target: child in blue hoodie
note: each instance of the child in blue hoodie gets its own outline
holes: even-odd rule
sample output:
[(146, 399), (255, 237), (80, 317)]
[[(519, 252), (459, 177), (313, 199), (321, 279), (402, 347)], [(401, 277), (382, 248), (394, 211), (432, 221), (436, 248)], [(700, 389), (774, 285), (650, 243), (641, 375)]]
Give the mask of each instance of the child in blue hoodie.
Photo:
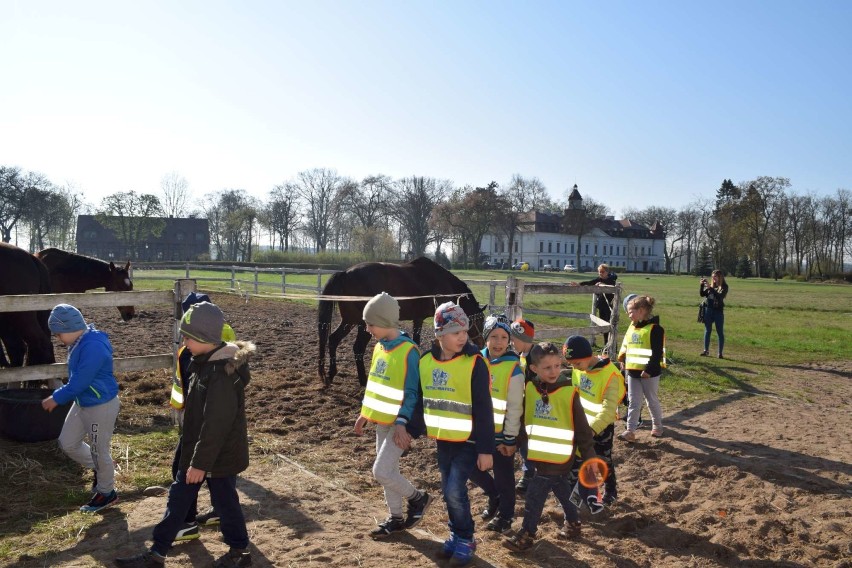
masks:
[[(114, 504), (118, 499), (114, 486), (114, 463), (110, 453), (111, 440), (120, 406), (118, 395), (118, 385), (113, 373), (113, 351), (107, 334), (96, 329), (93, 324), (87, 325), (80, 311), (72, 305), (60, 304), (52, 309), (48, 322), (49, 329), (68, 347), (68, 370), (69, 376), (67, 384), (55, 390), (51, 396), (42, 401), (43, 408), (49, 412), (58, 406), (73, 401), (58, 440), (59, 446), (68, 456), (81, 465), (94, 470), (94, 494), (89, 502), (79, 509), (84, 512), (96, 512)], [(84, 440), (87, 434), (89, 438), (88, 445)]]

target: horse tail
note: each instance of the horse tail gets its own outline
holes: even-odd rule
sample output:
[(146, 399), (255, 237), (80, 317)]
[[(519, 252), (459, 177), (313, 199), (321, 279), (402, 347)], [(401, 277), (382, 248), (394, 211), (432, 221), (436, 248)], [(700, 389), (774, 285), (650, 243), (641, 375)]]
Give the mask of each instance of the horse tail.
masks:
[[(331, 322), (335, 304), (335, 300), (320, 300), (318, 308), (318, 324), (319, 346), (318, 368), (319, 376), (326, 383), (325, 360), (325, 352), (330, 333)], [(345, 280), (345, 271), (340, 271), (335, 273), (330, 277), (322, 291), (322, 295), (338, 295), (343, 291), (343, 287)]]
[[(38, 294), (48, 294), (52, 293), (52, 284), (49, 271), (43, 261), (37, 256), (33, 255), (32, 259), (38, 274), (39, 284)], [(49, 338), (51, 334), (47, 323), (50, 315), (50, 310), (45, 311), (37, 311), (37, 319), (40, 326)]]

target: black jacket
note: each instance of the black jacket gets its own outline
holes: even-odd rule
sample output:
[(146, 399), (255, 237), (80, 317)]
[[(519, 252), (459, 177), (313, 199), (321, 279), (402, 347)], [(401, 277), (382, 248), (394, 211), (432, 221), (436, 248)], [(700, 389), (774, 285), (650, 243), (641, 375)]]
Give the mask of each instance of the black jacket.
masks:
[(251, 342), (239, 341), (235, 343), (223, 343), (212, 352), (193, 358), (189, 366), (190, 378), (186, 401), (181, 444), (181, 456), (178, 468), (185, 472), (190, 466), (205, 471), (210, 477), (224, 477), (238, 474), (248, 468), (249, 458), (244, 390), (250, 379), (248, 360), (256, 348)]
[(724, 308), (724, 300), (728, 292), (728, 286), (726, 282), (720, 287), (714, 288), (702, 282), (700, 285), (700, 295), (706, 298), (706, 305), (711, 309), (718, 311), (722, 311)]
[[(601, 278), (599, 277), (588, 281), (578, 282), (579, 285), (588, 286), (593, 286), (598, 284), (614, 286), (616, 285), (617, 275), (615, 272), (609, 272), (606, 278)], [(595, 307), (598, 309), (609, 309), (612, 304), (614, 298), (614, 294), (595, 294)]]

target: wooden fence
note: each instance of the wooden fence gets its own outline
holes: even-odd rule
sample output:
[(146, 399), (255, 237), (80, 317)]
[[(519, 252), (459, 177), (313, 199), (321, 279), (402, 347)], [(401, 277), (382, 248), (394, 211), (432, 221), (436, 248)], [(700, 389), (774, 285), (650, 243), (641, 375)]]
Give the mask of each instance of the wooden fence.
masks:
[[(182, 314), (181, 301), (189, 292), (196, 290), (196, 283), (191, 280), (177, 280), (173, 291), (88, 292), (82, 293), (24, 295), (0, 296), (0, 313), (42, 310), (49, 310), (59, 303), (66, 303), (79, 307), (113, 307), (131, 305), (173, 305), (175, 317), (172, 352), (162, 354), (114, 359), (114, 372), (128, 372), (167, 368), (174, 369), (177, 345), (179, 338), (179, 321)], [(66, 378), (68, 374), (67, 363), (52, 364), (0, 369), (0, 385), (9, 383)]]

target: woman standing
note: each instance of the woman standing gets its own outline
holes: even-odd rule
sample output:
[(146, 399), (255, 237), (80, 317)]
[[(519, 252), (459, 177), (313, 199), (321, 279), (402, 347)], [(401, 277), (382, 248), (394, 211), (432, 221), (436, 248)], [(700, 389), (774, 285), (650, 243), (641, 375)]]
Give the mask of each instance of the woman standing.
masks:
[(705, 278), (701, 278), (700, 289), (700, 296), (705, 297), (704, 320), (705, 327), (704, 342), (704, 349), (700, 356), (709, 356), (709, 347), (712, 328), (715, 323), (718, 340), (718, 357), (723, 359), (724, 337), (724, 301), (728, 293), (728, 286), (721, 271), (717, 269), (712, 272), (710, 285)]

